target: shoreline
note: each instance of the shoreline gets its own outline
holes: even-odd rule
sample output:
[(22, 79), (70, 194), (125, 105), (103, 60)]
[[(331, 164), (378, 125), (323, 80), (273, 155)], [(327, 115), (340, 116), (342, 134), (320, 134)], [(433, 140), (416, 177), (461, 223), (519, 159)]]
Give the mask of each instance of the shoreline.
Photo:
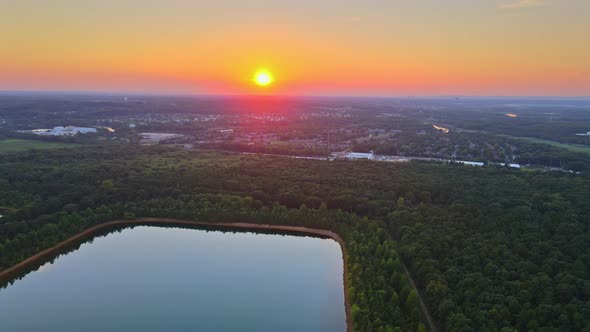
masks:
[(116, 220), (93, 226), (53, 246), (27, 258), (19, 263), (0, 272), (0, 280), (7, 279), (14, 277), (34, 264), (44, 261), (70, 246), (93, 236), (102, 231), (112, 228), (130, 226), (155, 226), (162, 225), (191, 227), (197, 228), (199, 227), (225, 229), (248, 230), (260, 230), (286, 232), (303, 235), (307, 235), (332, 239), (338, 243), (341, 249), (343, 260), (343, 280), (345, 309), (347, 332), (353, 332), (350, 298), (348, 288), (348, 279), (347, 250), (344, 240), (336, 233), (332, 231), (296, 226), (275, 225), (233, 222), (225, 223), (205, 222), (160, 218), (141, 218), (136, 220)]

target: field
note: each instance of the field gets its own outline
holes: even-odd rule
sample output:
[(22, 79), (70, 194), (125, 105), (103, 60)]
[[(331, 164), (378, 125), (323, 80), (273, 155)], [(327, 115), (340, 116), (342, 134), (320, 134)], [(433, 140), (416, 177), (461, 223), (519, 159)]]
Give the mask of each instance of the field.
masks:
[(4, 153), (18, 151), (23, 151), (33, 149), (54, 149), (58, 148), (75, 147), (79, 145), (75, 144), (71, 144), (52, 142), (46, 142), (33, 140), (15, 139), (0, 140), (0, 153)]
[(590, 154), (590, 146), (586, 145), (570, 144), (566, 144), (553, 141), (529, 137), (520, 137), (508, 135), (498, 135), (503, 136), (521, 140), (526, 141), (533, 143), (546, 144), (559, 148), (567, 149), (568, 150), (574, 152), (586, 153)]

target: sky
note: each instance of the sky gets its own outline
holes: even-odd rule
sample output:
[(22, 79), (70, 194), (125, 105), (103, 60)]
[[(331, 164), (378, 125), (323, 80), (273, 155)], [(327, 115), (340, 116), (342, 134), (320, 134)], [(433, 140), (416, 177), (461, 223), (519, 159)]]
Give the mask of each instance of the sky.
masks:
[[(0, 90), (57, 90), (159, 93), (220, 94), (334, 95), (424, 96), (452, 95), (475, 96), (590, 96), (590, 0), (248, 0), (21, 0), (3, 2), (0, 11)], [(256, 87), (251, 76), (262, 67), (273, 73), (276, 82), (267, 87)]]

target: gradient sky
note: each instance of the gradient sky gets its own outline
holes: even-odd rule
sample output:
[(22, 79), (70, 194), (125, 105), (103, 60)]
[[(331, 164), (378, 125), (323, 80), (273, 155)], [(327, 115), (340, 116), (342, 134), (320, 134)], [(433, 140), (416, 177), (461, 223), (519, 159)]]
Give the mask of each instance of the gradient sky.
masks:
[[(254, 0), (20, 0), (4, 1), (0, 7), (0, 90), (79, 90), (234, 94), (238, 93), (372, 95), (541, 95), (590, 96), (590, 0)], [(276, 83), (272, 88), (262, 91), (252, 85), (251, 76), (261, 66), (274, 72)]]

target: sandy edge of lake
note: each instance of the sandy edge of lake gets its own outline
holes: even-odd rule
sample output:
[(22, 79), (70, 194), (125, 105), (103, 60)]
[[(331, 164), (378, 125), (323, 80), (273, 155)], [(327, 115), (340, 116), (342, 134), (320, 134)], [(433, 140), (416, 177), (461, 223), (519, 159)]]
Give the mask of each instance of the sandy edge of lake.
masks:
[(33, 264), (46, 260), (57, 253), (73, 244), (84, 240), (101, 231), (118, 226), (141, 225), (158, 225), (208, 227), (249, 230), (262, 230), (297, 233), (305, 235), (318, 236), (330, 238), (339, 243), (342, 252), (343, 262), (343, 276), (345, 307), (347, 326), (347, 332), (353, 332), (350, 301), (348, 287), (348, 279), (347, 252), (344, 240), (336, 233), (332, 231), (296, 226), (275, 225), (233, 222), (228, 223), (220, 222), (203, 222), (182, 220), (161, 218), (141, 218), (136, 220), (120, 220), (108, 222), (91, 227), (65, 240), (26, 259), (15, 265), (0, 272), (0, 280), (9, 279), (23, 271)]

